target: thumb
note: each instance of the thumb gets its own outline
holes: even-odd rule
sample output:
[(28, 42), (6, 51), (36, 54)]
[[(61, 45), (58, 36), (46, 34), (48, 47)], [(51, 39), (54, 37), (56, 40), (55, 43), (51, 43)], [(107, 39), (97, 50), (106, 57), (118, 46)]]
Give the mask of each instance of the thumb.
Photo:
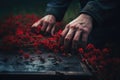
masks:
[(31, 27), (36, 27), (42, 23), (42, 20), (38, 20), (38, 21), (34, 23)]

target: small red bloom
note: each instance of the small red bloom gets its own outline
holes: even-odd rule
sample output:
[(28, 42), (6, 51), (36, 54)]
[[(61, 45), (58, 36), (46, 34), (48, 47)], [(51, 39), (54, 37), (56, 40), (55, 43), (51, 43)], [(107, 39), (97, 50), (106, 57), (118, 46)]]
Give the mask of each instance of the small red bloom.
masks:
[(33, 44), (34, 47), (38, 47), (39, 45), (39, 43), (35, 42)]
[(29, 53), (25, 53), (24, 52), (23, 57), (26, 59), (30, 58), (30, 54)]
[(82, 58), (82, 62), (85, 62), (86, 58)]
[(90, 54), (89, 53), (85, 53), (84, 56), (85, 58), (89, 58)]
[(23, 54), (24, 52), (22, 49), (18, 51), (18, 53)]
[(105, 48), (101, 51), (104, 53), (110, 53), (110, 50), (107, 48)]
[(24, 33), (22, 29), (17, 29), (16, 31), (16, 35), (23, 35), (23, 33)]
[(89, 43), (86, 48), (87, 50), (91, 50), (95, 48), (95, 46), (93, 44)]
[(80, 54), (84, 54), (84, 52), (83, 48), (79, 48), (78, 50)]
[(94, 48), (93, 51), (93, 53), (97, 55), (101, 55), (102, 53), (100, 49), (98, 49)]
[(88, 59), (89, 63), (92, 65), (96, 65), (96, 61), (97, 59), (95, 55), (92, 56), (92, 57)]

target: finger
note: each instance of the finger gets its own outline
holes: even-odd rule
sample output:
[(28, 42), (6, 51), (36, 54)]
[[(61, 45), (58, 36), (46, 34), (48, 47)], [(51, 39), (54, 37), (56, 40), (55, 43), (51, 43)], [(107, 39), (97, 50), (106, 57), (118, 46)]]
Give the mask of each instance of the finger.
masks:
[(51, 30), (53, 26), (53, 24), (48, 24), (48, 26), (46, 30), (47, 33), (48, 31), (48, 34)]
[(51, 30), (51, 35), (53, 36), (55, 32), (56, 25), (53, 25), (52, 29)]
[(63, 31), (62, 30), (60, 41), (60, 45), (63, 45), (64, 41), (64, 38), (69, 30), (69, 25), (67, 25)]
[(38, 20), (38, 21), (34, 23), (31, 27), (38, 27), (40, 24), (41, 26), (42, 20)]
[(66, 35), (69, 30), (69, 25), (68, 24), (62, 32), (61, 35), (63, 37), (67, 36)]
[(66, 36), (65, 35), (64, 46), (66, 48), (68, 48), (71, 42), (75, 32), (75, 29), (73, 28), (71, 28), (68, 32)]
[(41, 28), (41, 31), (45, 31), (46, 27), (47, 29), (48, 23), (49, 22), (44, 21)]
[(78, 47), (80, 39), (82, 32), (82, 30), (78, 29), (76, 32), (72, 42), (72, 49), (75, 49), (75, 51)]

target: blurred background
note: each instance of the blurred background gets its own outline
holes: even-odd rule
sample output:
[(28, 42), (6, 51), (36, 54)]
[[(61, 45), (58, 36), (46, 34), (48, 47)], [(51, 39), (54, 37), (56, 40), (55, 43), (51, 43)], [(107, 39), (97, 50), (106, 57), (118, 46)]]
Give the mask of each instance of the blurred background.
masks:
[[(0, 19), (1, 19), (5, 16), (12, 14), (12, 15), (23, 14), (27, 14), (25, 13), (31, 14), (35, 14), (39, 16), (43, 16), (46, 8), (46, 4), (51, 0), (1, 0), (0, 5)], [(78, 14), (79, 13), (80, 5), (78, 1), (79, 0), (73, 0), (73, 1), (66, 12), (65, 16), (63, 20), (66, 22), (68, 22), (75, 18)]]

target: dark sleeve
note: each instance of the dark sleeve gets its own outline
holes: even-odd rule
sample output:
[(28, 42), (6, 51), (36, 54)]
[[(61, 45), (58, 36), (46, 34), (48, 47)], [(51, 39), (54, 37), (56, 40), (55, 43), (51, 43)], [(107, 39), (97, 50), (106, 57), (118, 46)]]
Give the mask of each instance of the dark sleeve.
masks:
[(67, 9), (69, 5), (72, 0), (53, 0), (47, 4), (46, 13), (45, 15), (50, 14), (54, 15), (55, 16), (57, 21), (61, 21), (63, 19), (65, 12)]
[(118, 5), (117, 1), (116, 3), (117, 0), (92, 0), (90, 1), (89, 1), (81, 11), (80, 13), (85, 13), (93, 17), (94, 22), (96, 25), (97, 26), (102, 26), (100, 25), (104, 23), (103, 22), (107, 20), (114, 15), (115, 15), (114, 12), (115, 14), (115, 10)]

